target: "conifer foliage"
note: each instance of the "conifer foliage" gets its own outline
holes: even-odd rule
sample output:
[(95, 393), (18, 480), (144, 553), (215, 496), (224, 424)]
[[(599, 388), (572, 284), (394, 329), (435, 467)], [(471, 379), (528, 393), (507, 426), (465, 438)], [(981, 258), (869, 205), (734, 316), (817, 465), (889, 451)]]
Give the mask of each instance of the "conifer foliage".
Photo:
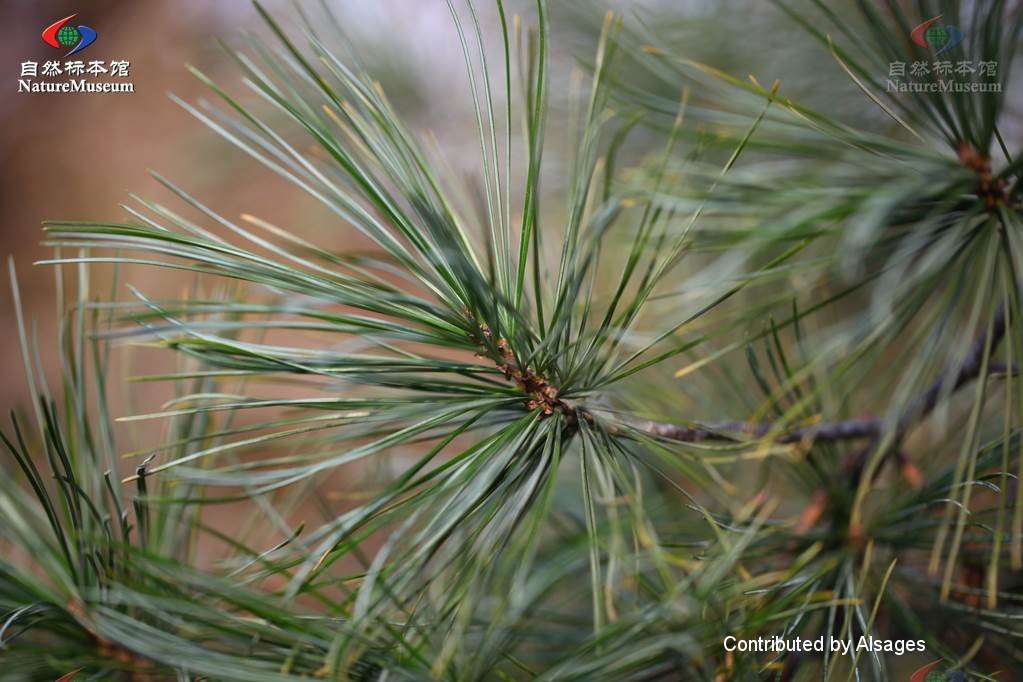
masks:
[[(173, 203), (133, 196), (122, 223), (51, 221), (45, 236), (71, 296), (62, 325), (60, 386), (45, 385), (30, 324), (18, 315), (32, 402), (2, 430), (5, 474), (0, 489), (0, 679), (358, 680), (473, 679), (886, 680), (932, 660), (978, 679), (1007, 679), (1023, 670), (1023, 449), (1020, 381), (1023, 151), (1004, 135), (1023, 20), (1013, 2), (856, 2), (852, 13), (820, 0), (776, 7), (830, 55), (836, 72), (877, 110), (878, 124), (866, 130), (787, 98), (783, 84), (763, 86), (693, 60), (641, 17), (605, 16), (582, 89), (565, 91), (544, 0), (519, 19), (499, 0), (491, 12), (454, 0), (448, 4), (465, 60), (466, 105), (477, 125), (479, 175), (470, 182), (446, 170), (443, 151), (403, 121), (329, 9), (301, 6), (285, 18), (256, 7), (268, 31), (226, 52), (243, 78), (236, 88), (192, 70), (210, 89), (210, 101), (176, 103), (278, 179), (279, 192), (300, 191), (323, 206), (334, 229), (373, 247), (338, 250), (303, 225), (226, 215), (183, 185), (157, 175)], [(934, 62), (997, 62), (995, 75), (928, 73), (921, 92), (902, 93), (886, 84), (891, 62)], [(113, 414), (110, 399), (129, 379), (159, 383), (174, 395), (160, 410)], [(728, 639), (868, 641), (848, 654), (823, 651), (732, 652)], [(111, 357), (136, 344), (173, 362), (175, 370), (132, 377), (110, 372)], [(173, 299), (131, 286), (130, 272), (170, 269), (194, 283), (189, 295)], [(944, 53), (913, 40), (915, 25), (935, 15), (965, 38)], [(121, 422), (144, 426), (159, 442), (125, 443)], [(210, 520), (225, 512), (241, 521), (227, 533)], [(112, 293), (89, 287), (99, 273), (116, 282)], [(899, 654), (910, 640), (926, 652)]]

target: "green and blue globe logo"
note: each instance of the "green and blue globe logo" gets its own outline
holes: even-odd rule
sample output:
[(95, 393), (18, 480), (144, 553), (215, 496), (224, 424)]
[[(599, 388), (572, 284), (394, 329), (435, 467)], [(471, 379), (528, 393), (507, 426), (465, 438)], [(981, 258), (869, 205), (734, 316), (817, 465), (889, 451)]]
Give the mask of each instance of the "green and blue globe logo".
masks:
[(81, 39), (81, 35), (77, 28), (69, 25), (65, 25), (61, 27), (56, 36), (57, 42), (64, 46), (71, 47), (76, 45)]
[(958, 27), (940, 23), (941, 14), (925, 21), (914, 28), (910, 35), (913, 42), (921, 47), (933, 49), (937, 56), (953, 48), (963, 41), (964, 35)]
[(96, 41), (98, 35), (96, 31), (90, 27), (83, 25), (74, 26), (69, 23), (78, 14), (74, 14), (57, 21), (48, 26), (42, 33), (42, 40), (52, 47), (57, 48), (70, 47), (71, 49), (64, 57), (70, 56), (83, 50)]

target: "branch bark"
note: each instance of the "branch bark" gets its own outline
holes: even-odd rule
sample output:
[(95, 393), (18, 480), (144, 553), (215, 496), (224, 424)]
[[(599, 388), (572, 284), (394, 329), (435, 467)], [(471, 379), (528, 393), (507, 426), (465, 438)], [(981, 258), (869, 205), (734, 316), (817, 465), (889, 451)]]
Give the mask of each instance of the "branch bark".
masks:
[[(690, 426), (654, 421), (632, 422), (625, 424), (630, 428), (658, 437), (681, 442), (722, 441), (735, 441), (739, 435), (762, 437), (777, 433), (773, 441), (780, 443), (792, 443), (807, 440), (814, 442), (831, 442), (879, 438), (888, 423), (883, 418), (859, 418), (844, 421), (824, 423), (784, 430), (773, 424), (762, 424), (743, 422), (727, 422), (700, 424)], [(986, 329), (973, 343), (957, 369), (947, 371), (927, 388), (910, 406), (896, 422), (898, 440), (912, 426), (928, 416), (938, 405), (943, 395), (950, 395), (966, 384), (978, 378), (982, 369), (984, 350), (988, 342)], [(1004, 306), (999, 308), (991, 324), (991, 351), (996, 348), (1004, 336), (1006, 329), (1006, 311)], [(1005, 364), (989, 363), (989, 375), (1010, 371)]]

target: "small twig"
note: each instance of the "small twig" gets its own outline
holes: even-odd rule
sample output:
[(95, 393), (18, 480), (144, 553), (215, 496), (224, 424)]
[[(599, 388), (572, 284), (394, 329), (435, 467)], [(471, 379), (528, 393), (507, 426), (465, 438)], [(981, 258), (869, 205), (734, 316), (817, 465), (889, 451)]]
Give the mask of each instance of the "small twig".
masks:
[[(987, 334), (985, 330), (971, 345), (950, 386), (948, 386), (951, 372), (940, 378), (931, 385), (919, 400), (909, 408), (899, 422), (899, 429), (902, 433), (914, 422), (927, 416), (937, 405), (944, 389), (951, 393), (977, 377), (981, 371), (985, 347), (987, 343)], [(1004, 306), (999, 308), (992, 322), (991, 329), (991, 352), (993, 352), (1004, 336), (1006, 329), (1006, 312)], [(1007, 366), (991, 364), (988, 370), (995, 374), (1000, 369), (1005, 372)]]
[(478, 330), (473, 339), (484, 354), (494, 360), (496, 365), (508, 381), (512, 382), (526, 395), (525, 403), (528, 410), (540, 409), (545, 417), (558, 412), (565, 413), (573, 422), (576, 416), (575, 409), (559, 398), (559, 390), (542, 375), (528, 367), (520, 366), (506, 339), (502, 337), (495, 340), (493, 332), (488, 325), (478, 322), (467, 309), (466, 314), (475, 324)]
[[(699, 442), (707, 440), (735, 440), (738, 433), (758, 437), (762, 437), (778, 430), (776, 426), (768, 424), (752, 424), (744, 422), (724, 422), (701, 425), (692, 427), (652, 421), (647, 421), (628, 424), (632, 428), (655, 436), (683, 442)], [(781, 443), (792, 443), (807, 439), (824, 442), (873, 437), (880, 433), (883, 423), (881, 419), (867, 418), (831, 423), (819, 424), (795, 429), (779, 434), (774, 441)]]
[(963, 166), (977, 175), (978, 181), (977, 195), (984, 201), (987, 208), (992, 209), (1001, 203), (1006, 203), (1008, 196), (1006, 189), (1007, 184), (1005, 179), (994, 176), (992, 170), (990, 157), (982, 154), (966, 143), (960, 143), (958, 150), (958, 159)]
[[(744, 434), (761, 438), (777, 432), (774, 441), (782, 444), (806, 441), (815, 442), (834, 442), (850, 440), (877, 439), (886, 427), (886, 420), (879, 418), (860, 418), (843, 421), (817, 424), (788, 430), (780, 429), (777, 425), (740, 422), (722, 422), (689, 426), (652, 421), (626, 423), (629, 428), (654, 436), (681, 442), (698, 442), (710, 440), (736, 440), (736, 436)], [(896, 423), (896, 441), (900, 441), (905, 433), (916, 423), (928, 416), (938, 404), (943, 392), (952, 393), (979, 376), (985, 347), (988, 343), (986, 330), (973, 343), (956, 371), (946, 373), (932, 384), (906, 411)], [(1006, 328), (1004, 306), (997, 311), (991, 326), (991, 350), (995, 348), (1004, 336)], [(989, 374), (1005, 373), (1011, 370), (1004, 364), (992, 363), (988, 366)]]

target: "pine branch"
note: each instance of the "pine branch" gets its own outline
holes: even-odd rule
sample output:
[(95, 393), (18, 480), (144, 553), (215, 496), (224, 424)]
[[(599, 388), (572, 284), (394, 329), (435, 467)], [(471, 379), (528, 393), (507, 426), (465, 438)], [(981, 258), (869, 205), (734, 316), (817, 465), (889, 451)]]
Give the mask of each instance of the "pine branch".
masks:
[[(460, 193), (435, 168), (435, 150), (401, 120), (351, 44), (335, 55), (327, 26), (302, 12), (302, 42), (261, 7), (275, 46), (252, 37), (235, 57), (248, 85), (271, 104), (269, 114), (196, 72), (221, 103), (179, 104), (246, 154), (311, 197), (373, 245), (367, 254), (318, 243), (302, 224), (277, 226), (249, 213), (236, 222), (164, 178), (155, 178), (200, 220), (135, 196), (124, 222), (59, 221), (46, 224), (53, 264), (76, 265), (81, 292), (62, 329), (63, 391), (43, 402), (38, 434), (17, 426), (4, 442), (25, 480), (0, 476), (0, 544), (17, 547), (18, 567), (0, 558), (0, 679), (51, 679), (64, 673), (281, 682), (312, 678), (744, 679), (764, 673), (764, 658), (721, 651), (725, 634), (921, 636), (944, 658), (960, 658), (962, 643), (986, 637), (975, 662), (1012, 647), (1022, 621), (1006, 566), (1023, 565), (1023, 514), (1013, 489), (1021, 449), (1018, 343), (993, 362), (1018, 300), (1019, 172), (997, 130), (1003, 98), (939, 92), (882, 105), (915, 139), (910, 143), (825, 116), (758, 85), (637, 42), (613, 12), (603, 19), (588, 102), (575, 109), (566, 181), (547, 188), (542, 167), (552, 79), (545, 0), (537, 0), (538, 28), (512, 32), (498, 0), (503, 46), (505, 116), (493, 96), (492, 51), (472, 3), (452, 12), (465, 63), (482, 169)], [(927, 341), (884, 368), (887, 386), (909, 381), (879, 417), (810, 422), (791, 411), (772, 422), (661, 423), (603, 411), (580, 397), (599, 394), (623, 402), (645, 386), (629, 378), (689, 351), (716, 363), (749, 340), (717, 345), (766, 315), (767, 366), (751, 355), (747, 389), (798, 388), (801, 406), (871, 378), (886, 339)], [(115, 448), (104, 383), (107, 342), (134, 337), (179, 355), (174, 372), (140, 377), (173, 385), (173, 398), (157, 411), (124, 416), (125, 421), (166, 422), (166, 436)], [(894, 313), (835, 326), (843, 342), (789, 355), (773, 321), (791, 297), (793, 326), (856, 291)], [(88, 270), (96, 263), (171, 268), (197, 277), (192, 294), (166, 300), (131, 287), (132, 301), (91, 301)], [(922, 472), (903, 437), (974, 380), (977, 393), (961, 440), (934, 443)], [(976, 53), (1012, 57), (1023, 27), (992, 7)], [(801, 451), (818, 442), (850, 442), (838, 456), (792, 457), (784, 476), (771, 475), (763, 444), (797, 444)], [(872, 64), (890, 60), (886, 50), (863, 57), (817, 33), (862, 89), (877, 88)], [(683, 95), (667, 103), (630, 88), (631, 68), (649, 60), (650, 73)], [(727, 443), (704, 459), (648, 447), (653, 440)], [(238, 532), (219, 531), (209, 508), (216, 503), (247, 504)], [(898, 466), (914, 493), (873, 488), (882, 467)], [(864, 8), (878, 45), (894, 45), (906, 37)], [(738, 413), (731, 400), (747, 388), (725, 371), (734, 391), (706, 396), (720, 414)], [(850, 672), (883, 679), (883, 657), (850, 661)], [(120, 455), (147, 456), (135, 475), (115, 484)], [(42, 382), (22, 324), (20, 335), (33, 394)], [(524, 173), (514, 163), (516, 113), (524, 115)], [(820, 662), (783, 655), (782, 680)], [(982, 335), (944, 323), (982, 311)], [(672, 115), (662, 154), (652, 143), (663, 113)], [(707, 80), (726, 83), (742, 95), (719, 102)], [(829, 369), (811, 385), (789, 386), (810, 367)], [(652, 128), (638, 146), (626, 137), (639, 120)], [(995, 373), (1006, 373), (1004, 399), (986, 385)], [(556, 188), (568, 211), (545, 217)], [(209, 541), (226, 555), (198, 566)], [(959, 159), (928, 147), (943, 136)], [(612, 101), (636, 96), (633, 117)], [(940, 587), (933, 579), (939, 558), (948, 567)], [(995, 135), (1010, 166), (990, 154)], [(752, 117), (748, 94), (764, 102)], [(929, 545), (935, 567), (922, 571)]]
[[(786, 430), (774, 424), (730, 421), (689, 426), (655, 421), (631, 422), (629, 428), (654, 436), (681, 442), (734, 441), (736, 433), (760, 438), (775, 433), (774, 442), (786, 444), (808, 440), (812, 442), (833, 442), (879, 438), (887, 423), (884, 418), (865, 417), (841, 421), (817, 424)], [(982, 368), (982, 360), (988, 340), (986, 330), (974, 341), (957, 370), (949, 370), (927, 388), (897, 422), (897, 441), (914, 425), (925, 418), (938, 406), (943, 391), (947, 390), (950, 395), (978, 377)], [(991, 327), (991, 351), (996, 348), (1004, 336), (1006, 328), (1004, 305), (997, 312)], [(1010, 368), (1001, 363), (991, 363), (988, 368), (991, 374), (1008, 373)]]
[[(651, 421), (630, 425), (634, 428), (659, 437), (685, 442), (699, 442), (707, 440), (733, 441), (736, 434), (763, 437), (779, 431), (778, 426), (772, 424), (735, 421), (711, 423), (690, 427)], [(780, 433), (773, 439), (779, 443), (794, 443), (808, 438), (815, 441), (828, 442), (875, 437), (883, 428), (883, 420), (878, 418), (862, 418), (802, 427)]]
[[(937, 405), (943, 391), (947, 389), (951, 394), (980, 375), (984, 351), (988, 342), (986, 330), (972, 344), (955, 374), (949, 372), (932, 384), (916, 403), (914, 403), (899, 422), (899, 432), (903, 433), (914, 422), (927, 416)], [(1004, 336), (1006, 329), (1006, 309), (1004, 305), (998, 309), (992, 322), (990, 344), (992, 352), (996, 349)], [(1004, 372), (1007, 368), (1003, 365), (989, 365), (993, 374), (999, 369)]]

